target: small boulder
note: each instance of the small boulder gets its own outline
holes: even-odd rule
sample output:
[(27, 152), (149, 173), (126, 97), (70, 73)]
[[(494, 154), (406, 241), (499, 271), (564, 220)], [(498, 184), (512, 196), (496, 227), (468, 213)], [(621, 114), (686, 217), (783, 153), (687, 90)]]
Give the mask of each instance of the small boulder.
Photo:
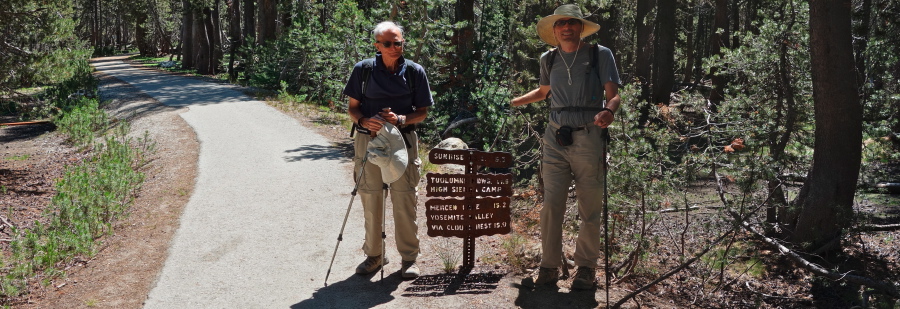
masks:
[[(457, 150), (463, 150), (469, 148), (467, 144), (458, 138), (453, 137), (445, 139), (438, 144), (434, 149)], [(449, 173), (465, 173), (465, 166), (461, 165), (453, 164), (442, 164), (442, 171)]]
[(468, 145), (458, 138), (453, 137), (445, 139), (433, 148), (440, 149), (453, 150), (468, 149)]

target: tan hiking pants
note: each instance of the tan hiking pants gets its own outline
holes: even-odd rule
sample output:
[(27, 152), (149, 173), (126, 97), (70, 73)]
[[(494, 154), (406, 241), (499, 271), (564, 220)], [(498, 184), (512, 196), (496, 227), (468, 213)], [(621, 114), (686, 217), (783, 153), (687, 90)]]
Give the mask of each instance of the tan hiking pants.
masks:
[[(395, 240), (398, 251), (403, 261), (415, 261), (419, 253), (419, 240), (417, 236), (418, 227), (416, 222), (417, 186), (420, 179), (420, 172), (421, 161), (417, 156), (417, 135), (415, 131), (404, 134), (412, 147), (408, 148), (408, 155), (411, 160), (403, 176), (398, 180), (390, 185), (390, 194), (393, 211), (395, 231)], [(382, 241), (381, 237), (384, 200), (384, 190), (380, 167), (370, 162), (366, 162), (364, 175), (360, 182), (358, 192), (364, 209), (365, 219), (365, 238), (362, 249), (367, 256), (377, 256), (382, 254)], [(372, 139), (369, 135), (357, 132), (355, 137), (354, 180), (358, 177), (363, 158), (365, 158), (367, 146)]]
[(540, 224), (542, 245), (542, 260), (540, 266), (548, 268), (554, 268), (562, 266), (562, 226), (564, 219), (569, 187), (574, 179), (577, 197), (578, 211), (581, 220), (574, 258), (576, 266), (596, 268), (602, 247), (601, 239), (603, 200), (605, 158), (602, 128), (589, 123), (584, 129), (572, 132), (573, 144), (565, 147), (558, 145), (555, 139), (556, 126), (548, 125), (543, 138), (542, 168), (541, 172), (544, 186), (544, 198)]

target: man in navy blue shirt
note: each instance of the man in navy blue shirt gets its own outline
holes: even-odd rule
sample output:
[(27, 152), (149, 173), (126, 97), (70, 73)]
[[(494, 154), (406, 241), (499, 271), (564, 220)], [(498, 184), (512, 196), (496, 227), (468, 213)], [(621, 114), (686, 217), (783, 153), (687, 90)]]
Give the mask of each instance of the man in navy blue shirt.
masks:
[(421, 161), (418, 157), (416, 124), (426, 119), (428, 108), (433, 102), (425, 71), (420, 65), (403, 58), (404, 41), (402, 28), (393, 22), (386, 21), (377, 25), (373, 31), (377, 52), (375, 58), (361, 61), (355, 65), (343, 93), (349, 97), (348, 115), (358, 124), (354, 127), (360, 134), (355, 135), (355, 173), (359, 173), (361, 167), (365, 169), (358, 191), (364, 208), (366, 237), (362, 248), (367, 257), (356, 269), (357, 274), (370, 274), (388, 262), (386, 256), (382, 262), (383, 242), (380, 238), (383, 221), (384, 198), (383, 183), (380, 168), (373, 164), (360, 164), (366, 155), (367, 145), (373, 139), (369, 132), (378, 132), (386, 121), (400, 129), (406, 142), (409, 160), (405, 174), (389, 186), (395, 225), (395, 238), (398, 251), (402, 259), (401, 276), (408, 279), (415, 278), (420, 274), (415, 261), (419, 253), (418, 227), (416, 221), (416, 191), (420, 176)]

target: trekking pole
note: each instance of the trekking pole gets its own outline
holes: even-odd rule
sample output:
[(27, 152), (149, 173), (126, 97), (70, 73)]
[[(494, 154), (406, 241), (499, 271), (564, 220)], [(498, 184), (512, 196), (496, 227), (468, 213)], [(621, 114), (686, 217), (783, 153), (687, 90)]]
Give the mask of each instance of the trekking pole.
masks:
[(386, 252), (385, 247), (386, 231), (385, 233), (386, 215), (386, 200), (389, 189), (389, 185), (385, 183), (383, 187), (384, 189), (383, 201), (382, 208), (382, 231), (381, 235), (382, 241), (381, 267), (381, 278), (382, 284), (384, 277), (384, 268), (386, 256), (385, 255)]
[[(562, 274), (561, 279), (567, 279), (570, 277), (570, 273), (568, 267), (569, 265), (567, 259), (565, 255), (565, 250), (566, 249), (562, 248), (561, 257), (561, 261), (562, 265), (561, 270)], [(563, 219), (563, 226), (565, 226), (565, 214), (564, 212)], [(576, 209), (578, 209), (578, 203), (576, 200)], [(575, 220), (578, 221), (577, 214)]]
[(605, 263), (604, 267), (605, 279), (605, 286), (606, 308), (609, 309), (609, 284), (610, 286), (609, 259), (610, 255), (609, 250), (608, 201), (608, 188), (607, 177), (609, 165), (608, 162), (608, 150), (610, 139), (608, 128), (603, 128), (603, 136), (605, 140), (603, 148), (603, 162), (604, 166), (603, 173), (604, 184), (603, 191), (604, 189), (603, 198), (604, 199), (603, 206), (604, 234), (604, 254)]
[(359, 176), (357, 177), (353, 191), (351, 193), (351, 199), (346, 211), (342, 226), (338, 237), (337, 242), (325, 279), (324, 285), (327, 287), (327, 281), (331, 271), (339, 245), (342, 240), (343, 232), (345, 228), (353, 202), (357, 193), (359, 185), (364, 173), (366, 164), (369, 156), (365, 156), (362, 162)]

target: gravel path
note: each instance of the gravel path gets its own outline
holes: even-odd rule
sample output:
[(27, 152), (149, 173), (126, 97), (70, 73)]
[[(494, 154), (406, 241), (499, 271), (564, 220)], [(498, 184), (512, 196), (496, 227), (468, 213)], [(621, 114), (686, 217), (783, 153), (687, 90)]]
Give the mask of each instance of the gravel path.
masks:
[[(190, 107), (181, 116), (195, 131), (200, 142), (199, 166), (195, 189), (186, 207), (163, 269), (145, 304), (145, 308), (257, 308), (287, 307), (309, 298), (322, 284), (337, 232), (330, 222), (341, 222), (344, 212), (338, 209), (346, 206), (352, 182), (342, 171), (349, 162), (327, 140), (262, 102), (253, 100), (228, 86), (133, 68), (119, 60), (96, 64), (98, 70), (130, 83), (167, 106)], [(336, 281), (349, 277), (357, 259), (352, 250), (342, 250), (336, 260), (332, 277)], [(357, 229), (348, 229), (344, 236), (349, 239), (361, 239)], [(351, 221), (361, 221), (361, 210), (351, 212)]]

